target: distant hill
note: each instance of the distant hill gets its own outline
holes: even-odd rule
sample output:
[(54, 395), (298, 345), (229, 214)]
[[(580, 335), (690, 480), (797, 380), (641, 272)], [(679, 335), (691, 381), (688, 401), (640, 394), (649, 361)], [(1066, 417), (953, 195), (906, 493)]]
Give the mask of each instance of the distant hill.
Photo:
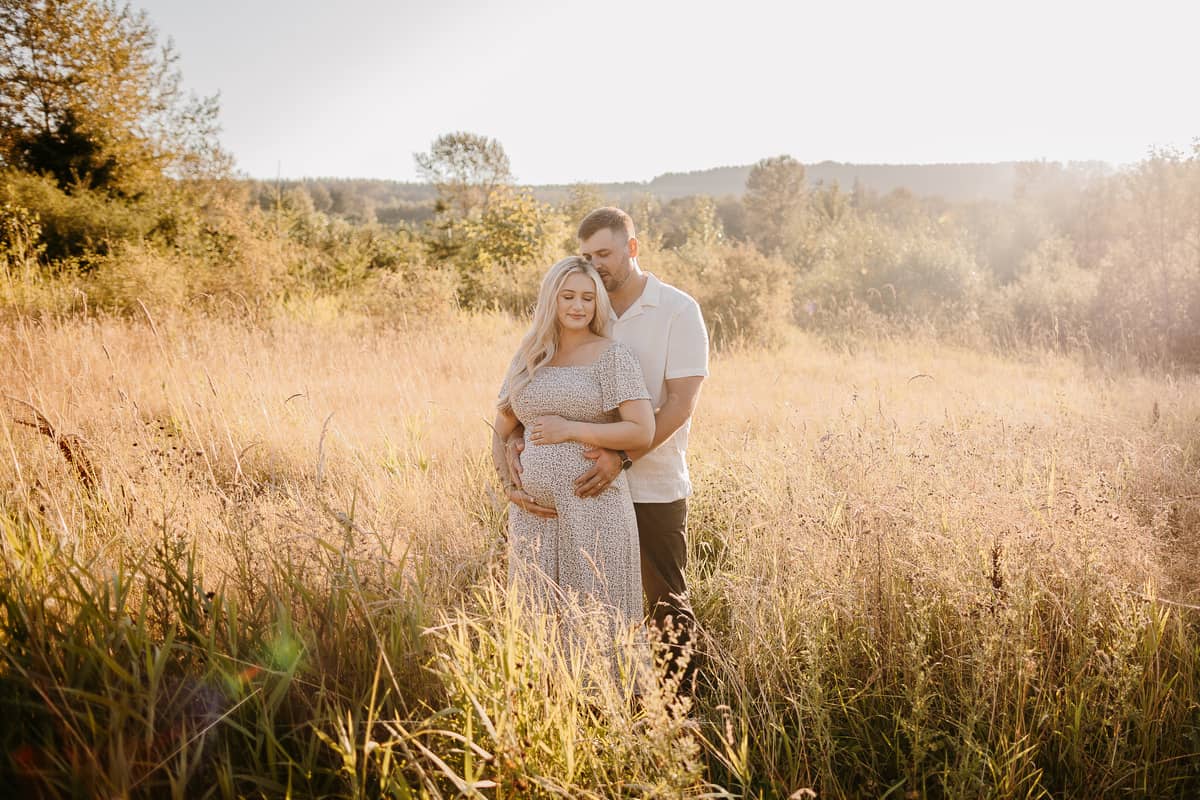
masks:
[[(1004, 201), (1012, 199), (1021, 162), (946, 164), (852, 164), (828, 161), (806, 165), (806, 175), (811, 186), (838, 184), (846, 192), (857, 186), (882, 196), (900, 188), (918, 196), (938, 197), (951, 202), (983, 200)], [(308, 191), (318, 209), (345, 216), (362, 216), (369, 207), (381, 222), (419, 221), (432, 215), (435, 190), (431, 185), (374, 179), (311, 178), (278, 182), (258, 181), (262, 193), (266, 199), (273, 189), (300, 186)], [(684, 173), (664, 173), (649, 181), (599, 184), (595, 187), (613, 203), (624, 204), (641, 195), (652, 195), (663, 201), (694, 195), (742, 196), (751, 165), (721, 167)], [(560, 203), (569, 197), (570, 184), (528, 186), (542, 202)], [(1071, 162), (1069, 169), (1105, 173), (1111, 169), (1101, 162)]]
[[(1011, 199), (1016, 185), (1019, 162), (908, 165), (874, 164), (854, 164), (826, 161), (805, 165), (808, 181), (812, 186), (837, 184), (849, 192), (857, 182), (863, 189), (883, 195), (897, 189), (904, 189), (918, 196), (938, 197), (955, 202), (987, 199), (1001, 201)], [(638, 194), (652, 194), (663, 200), (699, 194), (715, 196), (742, 195), (752, 166), (747, 165), (717, 168), (685, 173), (665, 173), (645, 183), (602, 184), (599, 189), (616, 200), (626, 200)], [(566, 196), (567, 186), (532, 186), (536, 195), (548, 201), (557, 200)], [(1071, 166), (1104, 166), (1088, 164)]]

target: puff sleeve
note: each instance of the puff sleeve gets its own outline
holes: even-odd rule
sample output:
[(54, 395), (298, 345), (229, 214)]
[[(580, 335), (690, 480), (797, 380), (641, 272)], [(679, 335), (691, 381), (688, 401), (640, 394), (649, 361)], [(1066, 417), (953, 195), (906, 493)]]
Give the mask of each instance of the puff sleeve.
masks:
[(612, 411), (628, 400), (651, 399), (638, 359), (627, 346), (619, 342), (615, 342), (600, 359), (597, 365), (603, 411)]

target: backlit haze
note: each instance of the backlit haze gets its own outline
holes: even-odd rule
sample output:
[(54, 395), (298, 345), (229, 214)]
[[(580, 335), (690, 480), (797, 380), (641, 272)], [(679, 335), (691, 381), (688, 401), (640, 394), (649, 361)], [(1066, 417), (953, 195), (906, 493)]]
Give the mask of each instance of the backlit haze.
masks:
[(467, 130), (499, 139), (520, 182), (529, 184), (647, 180), (660, 173), (742, 164), (785, 152), (804, 162), (913, 163), (1054, 160), (1137, 161), (1152, 145), (1187, 147), (1200, 133), (1200, 106), (1195, 101), (1195, 32), (1200, 29), (1200, 2), (871, 2), (805, 3), (626, 2), (590, 3), (532, 0), (495, 4), (457, 0), (423, 3), (356, 0), (329, 2), (138, 0), (163, 35), (174, 38), (186, 87), (200, 94), (221, 93), (223, 140), (242, 172), (254, 177), (341, 176), (417, 180), (412, 156), (444, 131)]

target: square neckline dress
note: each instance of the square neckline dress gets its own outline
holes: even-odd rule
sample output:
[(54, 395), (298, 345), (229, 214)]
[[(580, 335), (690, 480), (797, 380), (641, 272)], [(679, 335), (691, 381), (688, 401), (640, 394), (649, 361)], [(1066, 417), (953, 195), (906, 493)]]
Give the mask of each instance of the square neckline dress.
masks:
[[(525, 428), (525, 447), (521, 456), (523, 489), (540, 505), (557, 509), (557, 519), (540, 518), (511, 503), (509, 510), (509, 578), (532, 587), (536, 599), (549, 602), (552, 609), (562, 604), (566, 593), (613, 608), (618, 623), (640, 622), (644, 616), (637, 525), (626, 474), (623, 470), (603, 492), (589, 499), (574, 495), (574, 480), (595, 465), (582, 454), (591, 447), (574, 440), (550, 445), (532, 443), (529, 430), (537, 416), (555, 414), (571, 420), (594, 423), (619, 422), (618, 405), (629, 400), (650, 399), (638, 360), (625, 344), (615, 341), (589, 365), (542, 366), (519, 395), (509, 398), (513, 413)], [(507, 393), (507, 381), (501, 393)]]

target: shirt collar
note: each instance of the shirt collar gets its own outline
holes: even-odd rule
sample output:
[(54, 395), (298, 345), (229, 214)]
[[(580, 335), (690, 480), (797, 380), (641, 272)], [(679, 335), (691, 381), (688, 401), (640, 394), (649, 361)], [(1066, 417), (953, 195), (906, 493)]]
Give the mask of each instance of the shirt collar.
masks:
[(646, 272), (647, 281), (641, 294), (624, 314), (618, 318), (615, 311), (611, 312), (611, 319), (615, 321), (627, 319), (642, 314), (642, 307), (657, 307), (661, 302), (662, 282), (652, 273)]
[(656, 306), (660, 305), (662, 284), (656, 276), (651, 273), (646, 272), (647, 282), (639, 301), (642, 306)]

